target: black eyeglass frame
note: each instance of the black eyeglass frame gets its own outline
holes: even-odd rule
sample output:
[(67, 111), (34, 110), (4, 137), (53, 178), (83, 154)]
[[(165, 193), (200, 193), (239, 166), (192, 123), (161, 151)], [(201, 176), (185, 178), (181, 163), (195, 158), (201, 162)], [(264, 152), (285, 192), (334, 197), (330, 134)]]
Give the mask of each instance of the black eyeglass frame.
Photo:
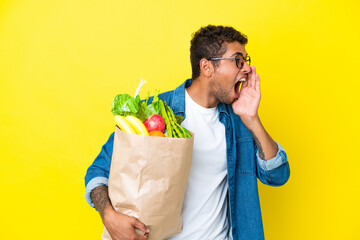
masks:
[[(236, 65), (240, 70), (244, 65), (244, 64), (246, 61), (249, 66), (251, 65), (251, 59), (249, 55), (248, 54), (246, 58), (245, 59), (241, 53), (239, 53), (238, 56), (237, 56), (233, 57), (221, 58), (209, 58), (208, 60), (216, 61), (217, 60), (226, 60), (235, 59)], [(239, 67), (239, 63), (241, 59), (238, 58), (240, 55), (243, 61), (241, 61), (241, 67)]]

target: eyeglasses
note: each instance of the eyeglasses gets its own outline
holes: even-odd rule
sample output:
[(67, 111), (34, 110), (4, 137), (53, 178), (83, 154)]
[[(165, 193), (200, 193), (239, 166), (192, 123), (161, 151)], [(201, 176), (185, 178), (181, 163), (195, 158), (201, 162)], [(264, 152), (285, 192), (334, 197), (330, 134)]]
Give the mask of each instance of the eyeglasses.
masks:
[(244, 65), (245, 63), (246, 62), (250, 67), (251, 63), (251, 59), (249, 55), (244, 59), (243, 55), (241, 53), (237, 53), (239, 54), (235, 57), (221, 58), (211, 58), (207, 60), (214, 60), (212, 61), (219, 60), (224, 60), (235, 59), (236, 65), (240, 70)]

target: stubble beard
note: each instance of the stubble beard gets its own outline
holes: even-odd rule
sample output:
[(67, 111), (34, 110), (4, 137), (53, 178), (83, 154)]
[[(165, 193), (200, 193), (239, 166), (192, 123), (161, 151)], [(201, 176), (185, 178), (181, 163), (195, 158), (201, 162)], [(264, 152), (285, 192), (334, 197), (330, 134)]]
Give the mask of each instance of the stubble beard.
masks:
[(230, 89), (226, 89), (219, 83), (217, 83), (211, 82), (210, 87), (210, 94), (216, 98), (218, 102), (228, 104), (230, 105), (231, 104), (236, 100), (234, 99), (230, 99), (230, 95), (232, 94), (233, 88), (233, 87)]

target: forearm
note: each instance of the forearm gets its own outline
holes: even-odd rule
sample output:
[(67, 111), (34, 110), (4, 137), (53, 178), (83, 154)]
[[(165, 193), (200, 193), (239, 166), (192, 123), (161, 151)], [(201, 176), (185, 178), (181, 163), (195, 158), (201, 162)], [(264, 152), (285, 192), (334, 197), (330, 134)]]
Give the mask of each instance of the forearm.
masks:
[(108, 208), (112, 208), (110, 200), (108, 194), (108, 187), (105, 185), (101, 185), (101, 186), (94, 188), (91, 192), (90, 196), (93, 202), (101, 217), (103, 222), (104, 222), (106, 209)]
[(254, 117), (256, 118), (249, 120), (251, 121), (247, 121), (246, 125), (253, 137), (257, 146), (259, 153), (259, 157), (264, 160), (268, 160), (271, 159), (276, 156), (276, 155), (278, 151), (278, 146), (268, 133), (267, 133), (260, 120), (259, 117)]

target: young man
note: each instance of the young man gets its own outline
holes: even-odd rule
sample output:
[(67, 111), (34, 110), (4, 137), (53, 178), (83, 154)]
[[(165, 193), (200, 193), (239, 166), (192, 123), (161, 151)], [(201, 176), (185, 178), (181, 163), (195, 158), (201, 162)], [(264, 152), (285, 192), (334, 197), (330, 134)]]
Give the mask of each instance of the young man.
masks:
[[(193, 157), (182, 213), (183, 219), (183, 228), (182, 232), (170, 238), (172, 240), (193, 240), (264, 239), (257, 184), (257, 178), (264, 184), (275, 186), (283, 185), (289, 178), (290, 170), (285, 151), (279, 144), (273, 141), (261, 123), (258, 114), (260, 98), (260, 81), (254, 66), (250, 66), (250, 58), (245, 49), (247, 37), (231, 27), (215, 26), (209, 25), (198, 30), (191, 41), (191, 49), (192, 78), (186, 81), (175, 90), (160, 94), (159, 98), (164, 99), (177, 115), (182, 115), (184, 119), (181, 125), (195, 133)], [(113, 133), (93, 163), (89, 168), (85, 177), (86, 191), (85, 196), (89, 204), (98, 210), (105, 226), (113, 239), (146, 239), (148, 235), (140, 236), (135, 233), (134, 228), (138, 228), (148, 233), (146, 226), (137, 219), (114, 212), (108, 197), (107, 187), (113, 144)]]

